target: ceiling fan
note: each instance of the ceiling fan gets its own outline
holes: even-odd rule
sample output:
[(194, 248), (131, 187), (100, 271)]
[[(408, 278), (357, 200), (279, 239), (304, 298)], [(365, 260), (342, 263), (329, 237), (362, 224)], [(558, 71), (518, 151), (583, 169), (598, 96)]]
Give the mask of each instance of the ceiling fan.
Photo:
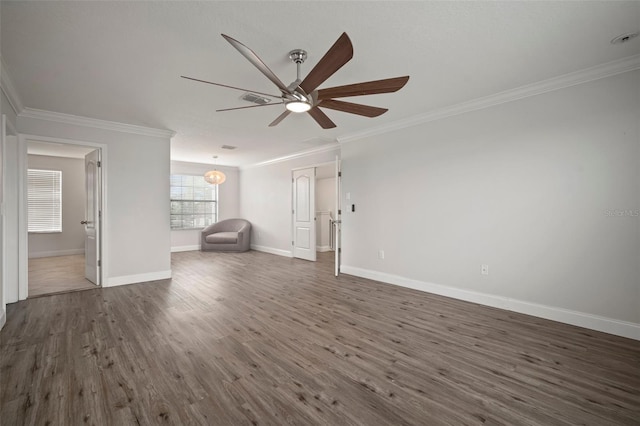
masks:
[(395, 92), (403, 87), (409, 80), (409, 76), (398, 77), (352, 84), (322, 89), (317, 88), (353, 57), (353, 47), (347, 34), (343, 33), (304, 79), (300, 79), (300, 67), (307, 57), (307, 52), (299, 49), (290, 52), (289, 57), (297, 65), (297, 79), (289, 85), (285, 85), (253, 51), (240, 42), (224, 34), (222, 36), (272, 82), (280, 89), (281, 95), (274, 95), (198, 79), (185, 76), (180, 77), (190, 80), (238, 90), (246, 91), (279, 99), (282, 102), (222, 109), (216, 111), (226, 111), (274, 105), (284, 105), (286, 110), (268, 125), (272, 127), (278, 124), (291, 113), (298, 113), (307, 112), (323, 129), (334, 128), (336, 124), (319, 108), (325, 108), (368, 117), (376, 117), (386, 112), (388, 109), (337, 100), (338, 98)]

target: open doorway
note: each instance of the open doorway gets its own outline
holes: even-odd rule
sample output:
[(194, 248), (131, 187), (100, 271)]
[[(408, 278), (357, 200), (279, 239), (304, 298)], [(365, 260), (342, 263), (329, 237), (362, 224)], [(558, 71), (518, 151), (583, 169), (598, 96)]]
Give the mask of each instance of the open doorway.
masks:
[(332, 223), (336, 220), (337, 216), (335, 209), (336, 189), (335, 165), (330, 163), (316, 167), (315, 192), (316, 222), (316, 250), (318, 253), (331, 252), (335, 250), (335, 243), (332, 230)]
[(95, 270), (99, 257), (99, 219), (92, 218), (99, 215), (100, 194), (99, 151), (94, 147), (71, 144), (45, 142), (27, 139), (27, 179), (25, 183), (27, 190), (28, 255), (27, 292), (28, 297), (96, 288), (100, 284), (99, 273)]
[(292, 170), (292, 234), (293, 256), (301, 259), (334, 263), (336, 277), (339, 270), (339, 230), (340, 219), (339, 212), (339, 159), (335, 162), (325, 163), (298, 169)]

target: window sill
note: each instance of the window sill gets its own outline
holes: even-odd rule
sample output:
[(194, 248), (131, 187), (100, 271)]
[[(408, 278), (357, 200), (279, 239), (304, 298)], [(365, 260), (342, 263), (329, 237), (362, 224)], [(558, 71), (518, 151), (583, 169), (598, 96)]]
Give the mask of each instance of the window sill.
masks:
[(32, 234), (36, 235), (43, 234), (60, 234), (62, 233), (61, 229), (60, 231), (28, 231), (28, 234)]

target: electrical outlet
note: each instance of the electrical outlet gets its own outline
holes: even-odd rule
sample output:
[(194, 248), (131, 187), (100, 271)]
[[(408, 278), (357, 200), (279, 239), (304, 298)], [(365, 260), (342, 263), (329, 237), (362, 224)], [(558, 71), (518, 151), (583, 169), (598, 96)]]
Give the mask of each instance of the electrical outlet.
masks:
[(489, 266), (485, 264), (481, 265), (481, 274), (484, 275), (488, 275), (489, 273)]
[(382, 260), (384, 260), (384, 250), (380, 249), (378, 252), (378, 258)]

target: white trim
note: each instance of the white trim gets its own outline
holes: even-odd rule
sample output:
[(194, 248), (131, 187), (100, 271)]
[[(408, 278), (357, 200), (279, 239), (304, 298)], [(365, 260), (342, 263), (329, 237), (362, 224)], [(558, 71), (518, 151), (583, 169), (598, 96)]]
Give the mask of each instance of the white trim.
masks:
[(28, 118), (37, 119), (60, 123), (114, 131), (132, 134), (163, 138), (172, 138), (176, 133), (170, 130), (152, 128), (141, 126), (98, 119), (79, 116), (49, 111), (30, 108), (25, 108), (17, 115), (21, 118)]
[(97, 148), (103, 148), (103, 151), (106, 147), (106, 144), (99, 143), (76, 140), (56, 137), (52, 137), (30, 134), (23, 133), (21, 134), (26, 142), (30, 141), (39, 142), (44, 142), (58, 144), (66, 144)]
[(18, 150), (18, 169), (21, 173), (18, 180), (19, 201), (19, 239), (18, 272), (19, 300), (25, 300), (28, 296), (28, 260), (29, 256), (28, 249), (27, 216), (27, 195), (26, 188), (28, 163), (27, 154), (27, 140), (34, 140), (48, 142), (87, 146), (101, 150), (102, 185), (101, 194), (102, 199), (101, 246), (100, 256), (101, 260), (100, 275), (100, 282), (104, 283), (109, 269), (109, 258), (108, 237), (109, 218), (108, 205), (108, 148), (106, 144), (87, 142), (61, 138), (49, 137), (26, 134), (20, 134)]
[(6, 322), (6, 299), (7, 301), (6, 291), (8, 280), (8, 273), (6, 265), (8, 264), (7, 257), (7, 232), (5, 207), (6, 181), (6, 129), (7, 119), (6, 114), (0, 114), (0, 181), (2, 186), (0, 188), (0, 234), (1, 238), (0, 243), (0, 314), (0, 330)]
[(252, 244), (250, 249), (258, 251), (272, 254), (291, 258), (293, 257), (293, 253), (291, 251), (279, 249), (263, 246), (258, 245), (254, 245)]
[(0, 88), (5, 94), (10, 105), (14, 111), (16, 115), (22, 112), (24, 108), (23, 104), (13, 83), (8, 72), (5, 64), (3, 58), (0, 57)]
[(340, 146), (336, 143), (331, 144), (298, 152), (292, 154), (257, 163), (249, 165), (238, 167), (242, 170), (250, 169), (274, 164), (300, 158), (302, 158), (316, 154), (326, 152), (337, 150), (338, 151), (340, 150)]
[(28, 167), (27, 150), (27, 144), (23, 135), (18, 135), (18, 227), (19, 231), (18, 240), (18, 300), (25, 300), (28, 296), (28, 236), (27, 183), (27, 171)]
[(291, 169), (292, 172), (299, 170), (307, 169), (311, 167), (312, 167), (316, 168), (325, 166), (334, 165), (336, 161), (329, 161), (327, 162), (326, 162), (311, 164)]
[(84, 255), (85, 251), (83, 247), (80, 249), (56, 250), (50, 251), (33, 252), (29, 254), (29, 258), (35, 258), (52, 257), (72, 255)]
[(111, 287), (123, 285), (162, 280), (169, 279), (172, 277), (172, 270), (167, 270), (165, 271), (161, 271), (139, 274), (124, 276), (110, 277), (105, 280), (106, 282), (102, 287)]
[(613, 61), (575, 72), (570, 73), (494, 94), (438, 109), (382, 125), (340, 136), (336, 139), (342, 144), (364, 138), (369, 137), (450, 117), (545, 93), (580, 84), (627, 72), (640, 69), (640, 55), (634, 55), (619, 60)]
[(187, 245), (185, 246), (172, 246), (171, 248), (171, 252), (178, 252), (191, 251), (195, 251), (200, 250), (200, 245)]
[(319, 252), (326, 252), (331, 251), (331, 247), (327, 245), (328, 246), (316, 246), (316, 251)]
[[(214, 162), (208, 163), (194, 162), (178, 160), (170, 160), (171, 172), (173, 174), (188, 174), (186, 173), (174, 173), (173, 168), (175, 167), (179, 169), (182, 168), (195, 168), (193, 167), (211, 168), (212, 165), (223, 171), (229, 170), (234, 171), (238, 170), (238, 166), (231, 166), (219, 164), (214, 164)], [(200, 173), (191, 172), (195, 174), (193, 175), (197, 175)]]
[(501, 296), (493, 295), (415, 280), (404, 277), (366, 269), (346, 265), (342, 265), (340, 269), (342, 273), (400, 286), (453, 298), (547, 319), (586, 328), (633, 339), (640, 340), (640, 324), (623, 321), (619, 320), (561, 308), (533, 303)]

